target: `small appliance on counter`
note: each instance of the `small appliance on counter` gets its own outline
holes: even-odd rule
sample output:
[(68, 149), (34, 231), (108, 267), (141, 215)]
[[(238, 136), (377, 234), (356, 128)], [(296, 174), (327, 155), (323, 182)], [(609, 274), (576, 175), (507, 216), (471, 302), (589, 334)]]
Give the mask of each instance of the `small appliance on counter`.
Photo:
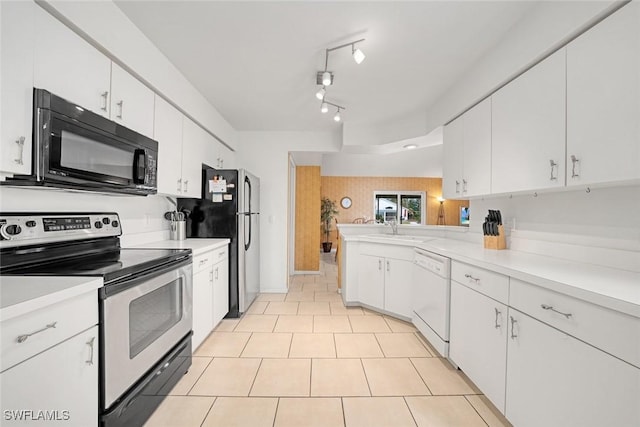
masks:
[(486, 216), (485, 221), (482, 225), (484, 237), (484, 248), (489, 249), (494, 249), (499, 250), (506, 249), (506, 238), (500, 210), (489, 210), (489, 214)]
[[(104, 284), (95, 303), (99, 305), (99, 347), (100, 427), (142, 426), (164, 398), (159, 391), (169, 391), (188, 370), (192, 362), (192, 255), (190, 249), (121, 249), (119, 237), (122, 233), (119, 216), (115, 213), (0, 213), (0, 275), (43, 276), (87, 276), (102, 277)], [(146, 395), (154, 398), (138, 398)]]
[(146, 195), (157, 193), (157, 163), (158, 145), (156, 141), (68, 101), (42, 89), (34, 89), (33, 138), (33, 159), (25, 159), (32, 163), (32, 175), (16, 175), (3, 181), (1, 185), (22, 186), (42, 186), (111, 193)]
[(202, 173), (202, 199), (177, 199), (178, 210), (186, 214), (186, 235), (190, 238), (230, 238), (229, 255), (229, 312), (226, 317), (230, 318), (239, 317), (250, 305), (260, 290), (259, 207), (260, 179), (245, 170), (218, 170), (204, 166)]

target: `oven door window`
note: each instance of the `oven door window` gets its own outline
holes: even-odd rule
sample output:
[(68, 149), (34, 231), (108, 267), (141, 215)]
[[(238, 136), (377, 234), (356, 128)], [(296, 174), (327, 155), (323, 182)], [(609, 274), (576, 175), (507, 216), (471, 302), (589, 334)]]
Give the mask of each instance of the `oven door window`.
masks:
[(132, 359), (179, 322), (183, 316), (183, 297), (182, 292), (183, 286), (182, 279), (177, 279), (151, 292), (145, 294), (131, 301), (129, 305), (129, 357)]
[(135, 162), (137, 155), (136, 147), (75, 123), (70, 123), (55, 117), (52, 121), (52, 128), (49, 153), (49, 171), (55, 174), (93, 180), (93, 181), (123, 185), (131, 185), (135, 180)]

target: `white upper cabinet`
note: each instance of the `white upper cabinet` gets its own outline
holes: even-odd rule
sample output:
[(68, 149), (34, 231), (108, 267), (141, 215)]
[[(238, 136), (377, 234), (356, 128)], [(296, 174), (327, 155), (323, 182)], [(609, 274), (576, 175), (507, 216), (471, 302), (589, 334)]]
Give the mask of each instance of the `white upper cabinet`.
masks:
[(92, 46), (40, 7), (35, 7), (36, 16), (35, 23), (36, 32), (34, 78), (34, 86), (46, 90), (95, 113), (109, 117), (109, 104), (111, 73), (111, 61)]
[(153, 138), (158, 141), (158, 178), (157, 182), (158, 188), (158, 193), (174, 195), (178, 196), (182, 195), (182, 163), (183, 131), (183, 114), (163, 99), (156, 95), (155, 104), (155, 114)]
[(621, 181), (640, 178), (640, 3), (630, 3), (572, 42), (567, 47), (567, 185), (575, 185)]
[(463, 196), (468, 197), (490, 194), (491, 190), (491, 149), (492, 145), (491, 116), (492, 112), (491, 97), (480, 103), (464, 114), (463, 128), (464, 142), (462, 188)]
[(116, 64), (112, 62), (111, 81), (111, 119), (148, 137), (152, 137), (154, 133), (154, 92)]
[(0, 172), (11, 174), (31, 174), (33, 76), (33, 59), (35, 32), (34, 27), (34, 10), (37, 6), (32, 2), (4, 2), (0, 3), (0, 91), (2, 95), (0, 101)]
[(182, 197), (200, 198), (202, 187), (202, 165), (206, 158), (204, 154), (208, 140), (209, 135), (199, 126), (188, 118), (184, 118), (183, 123), (182, 168)]
[(492, 174), (491, 189), (493, 193), (502, 193), (561, 187), (565, 185), (565, 111), (566, 49), (561, 49), (492, 95)]
[(491, 190), (491, 99), (488, 98), (471, 109), (445, 127), (444, 132), (443, 194), (444, 198), (455, 199), (489, 194)]
[(463, 124), (464, 116), (461, 116), (444, 127), (443, 140), (443, 176), (442, 187), (443, 197), (447, 199), (457, 199), (462, 197), (463, 154), (464, 146), (464, 133)]

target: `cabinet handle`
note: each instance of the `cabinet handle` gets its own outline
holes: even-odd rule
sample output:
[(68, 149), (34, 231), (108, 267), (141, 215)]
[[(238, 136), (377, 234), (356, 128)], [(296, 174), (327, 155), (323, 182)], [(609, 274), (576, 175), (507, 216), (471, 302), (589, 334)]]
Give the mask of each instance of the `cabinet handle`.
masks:
[(182, 179), (178, 179), (177, 182), (177, 192), (180, 193), (181, 193), (182, 189)]
[(456, 194), (459, 194), (460, 192), (459, 188), (460, 182), (457, 180), (455, 181), (456, 185), (456, 191), (455, 189)]
[(465, 179), (462, 180), (463, 184), (463, 187), (462, 192), (465, 193), (467, 192), (467, 180)]
[(379, 260), (378, 262), (379, 266), (378, 265), (380, 271), (381, 269), (382, 271), (382, 260)]
[(572, 167), (572, 173), (571, 177), (574, 178), (579, 177), (579, 175), (576, 171), (576, 166), (579, 162), (579, 160), (575, 155), (571, 155)]
[(220, 161), (220, 167), (223, 168), (224, 168), (224, 159), (221, 158)]
[(552, 181), (557, 180), (557, 176), (554, 176), (554, 168), (558, 166), (558, 164), (552, 159), (550, 159), (550, 180)]
[(564, 316), (568, 319), (569, 319), (573, 316), (572, 315), (571, 313), (567, 313), (561, 312), (557, 310), (552, 306), (550, 306), (546, 304), (541, 304), (541, 308), (545, 310), (549, 310)]
[(18, 165), (23, 165), (23, 155), (24, 151), (25, 137), (21, 136), (14, 142), (18, 145), (19, 149), (19, 153), (18, 157), (14, 159), (15, 163), (20, 164)]
[(89, 358), (86, 362), (87, 365), (93, 365), (94, 349), (94, 345), (95, 337), (93, 337), (86, 343), (90, 348), (90, 354)]
[(498, 317), (502, 318), (501, 313), (497, 308), (493, 308), (495, 309), (495, 328), (497, 329), (501, 328), (501, 324), (498, 323)]
[(204, 259), (199, 261), (199, 266), (205, 265), (208, 261), (208, 259)]
[(219, 277), (219, 268), (216, 268), (215, 271), (215, 279), (217, 280)]
[(213, 278), (213, 271), (210, 271), (209, 274), (210, 280), (210, 284), (213, 284), (214, 279)]
[(102, 103), (101, 110), (105, 111), (105, 112), (107, 111), (108, 101), (108, 96), (109, 92), (107, 91), (106, 91), (101, 94), (102, 99)]
[(188, 180), (184, 180), (184, 186), (183, 184), (184, 190), (185, 194), (188, 190), (188, 182), (189, 182)]
[(465, 278), (467, 278), (471, 281), (472, 280), (477, 284), (480, 280), (480, 278), (476, 278), (471, 275), (472, 274), (467, 273), (466, 275), (465, 273)]
[(223, 251), (219, 253), (218, 256), (220, 258), (222, 258), (225, 254), (225, 252)]
[(386, 261), (386, 271), (389, 272), (390, 270), (390, 262), (388, 261)]
[(56, 328), (57, 321), (46, 325), (44, 328), (38, 330), (28, 334), (19, 335), (17, 338), (17, 343), (22, 343), (26, 341), (29, 337), (37, 334), (41, 332), (45, 331), (49, 329)]
[(116, 104), (119, 108), (119, 113), (116, 117), (120, 119), (124, 118), (123, 117), (123, 100), (121, 100)]
[(510, 335), (511, 339), (514, 339), (518, 337), (519, 336), (514, 333), (515, 327), (516, 322), (517, 324), (517, 320), (514, 319), (513, 316), (510, 316), (511, 326), (511, 333)]

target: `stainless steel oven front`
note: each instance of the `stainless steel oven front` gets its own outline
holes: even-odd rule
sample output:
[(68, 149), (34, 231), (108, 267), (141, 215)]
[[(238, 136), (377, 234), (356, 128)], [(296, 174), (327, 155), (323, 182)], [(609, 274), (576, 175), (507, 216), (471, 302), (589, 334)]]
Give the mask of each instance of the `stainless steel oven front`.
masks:
[(108, 408), (141, 378), (181, 340), (190, 333), (192, 326), (192, 264), (188, 263), (150, 275), (136, 278), (117, 285), (118, 291), (110, 295), (105, 295), (102, 300), (103, 332), (103, 390), (104, 408)]

